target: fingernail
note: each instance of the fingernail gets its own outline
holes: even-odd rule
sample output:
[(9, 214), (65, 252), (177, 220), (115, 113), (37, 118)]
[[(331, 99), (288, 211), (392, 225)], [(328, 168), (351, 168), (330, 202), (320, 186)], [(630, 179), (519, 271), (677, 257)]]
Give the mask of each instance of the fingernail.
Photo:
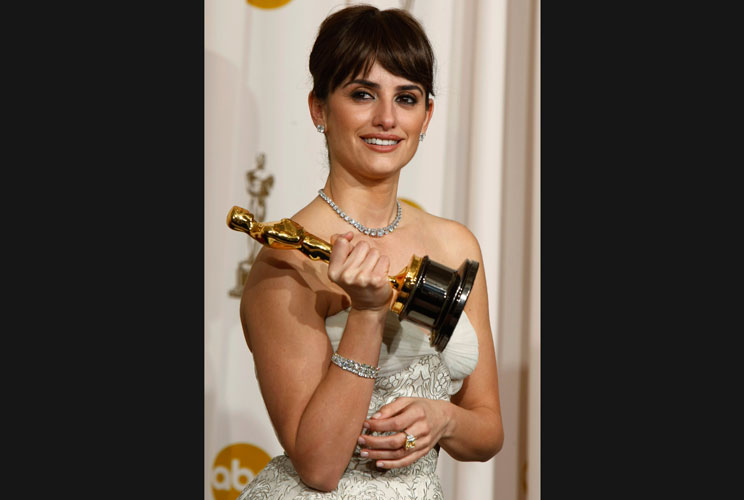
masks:
[(365, 421), (363, 424), (363, 427), (368, 429), (370, 428), (370, 424), (369, 423)]
[(385, 465), (384, 462), (378, 461), (376, 464), (377, 467), (384, 468)]
[(358, 440), (358, 444), (362, 445), (366, 443), (365, 439), (363, 437), (359, 437)]
[(376, 419), (381, 417), (383, 415), (379, 412), (375, 413), (371, 418)]
[(361, 451), (360, 454), (360, 456), (364, 457), (368, 457), (368, 452), (366, 451)]

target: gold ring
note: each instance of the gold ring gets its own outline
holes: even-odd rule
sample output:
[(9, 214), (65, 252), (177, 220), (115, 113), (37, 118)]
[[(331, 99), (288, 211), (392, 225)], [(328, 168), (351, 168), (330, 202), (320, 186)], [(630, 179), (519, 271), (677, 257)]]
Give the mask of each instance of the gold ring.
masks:
[(405, 449), (406, 450), (408, 450), (415, 447), (415, 445), (416, 437), (410, 434), (406, 434)]

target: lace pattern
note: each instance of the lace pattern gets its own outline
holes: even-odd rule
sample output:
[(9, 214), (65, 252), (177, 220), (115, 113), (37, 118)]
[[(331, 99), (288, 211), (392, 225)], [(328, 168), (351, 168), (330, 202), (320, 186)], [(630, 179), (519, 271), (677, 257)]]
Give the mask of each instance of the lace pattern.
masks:
[[(359, 456), (360, 447), (358, 445), (336, 489), (330, 492), (321, 492), (304, 486), (286, 454), (275, 457), (268, 464), (241, 493), (237, 500), (286, 500), (291, 499), (320, 500), (388, 500), (392, 499), (409, 500), (443, 500), (442, 490), (436, 470), (438, 454), (434, 449), (407, 467), (385, 470), (378, 469), (372, 461)], [(400, 397), (420, 397), (432, 399), (449, 400), (450, 373), (440, 354), (430, 354), (420, 358), (404, 370), (376, 380), (367, 415), (372, 416), (383, 406)]]

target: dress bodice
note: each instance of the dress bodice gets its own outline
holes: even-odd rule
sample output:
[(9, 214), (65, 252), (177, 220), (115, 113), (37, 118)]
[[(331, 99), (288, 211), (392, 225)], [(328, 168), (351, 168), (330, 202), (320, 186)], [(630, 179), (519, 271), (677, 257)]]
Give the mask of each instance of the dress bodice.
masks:
[[(478, 345), (476, 333), (465, 313), (461, 317), (445, 350), (440, 353), (430, 346), (428, 331), (409, 321), (399, 321), (396, 314), (388, 312), (379, 359), (380, 370), (375, 382), (367, 416), (371, 417), (381, 407), (401, 397), (419, 397), (446, 401), (462, 387), (463, 380), (474, 370), (478, 356)], [(373, 460), (359, 456), (360, 446), (357, 444), (348, 465), (335, 490), (323, 493), (305, 486), (286, 454), (274, 457), (240, 494), (238, 500), (258, 499), (267, 500), (323, 500), (381, 500), (395, 498), (414, 498), (424, 500), (442, 500), (443, 494), (437, 473), (438, 451), (433, 448), (426, 454), (408, 466), (390, 469), (378, 469)], [(334, 351), (338, 348), (348, 316), (348, 310), (326, 318), (326, 330)], [(396, 433), (390, 431), (374, 435)]]
[[(466, 314), (463, 312), (444, 351), (440, 352), (430, 345), (429, 331), (409, 321), (400, 321), (395, 313), (389, 311), (386, 320), (378, 365), (380, 369), (374, 387), (367, 414), (368, 419), (383, 406), (401, 397), (418, 397), (439, 400), (447, 400), (461, 388), (464, 380), (475, 368), (478, 357), (478, 342), (476, 333)], [(344, 310), (326, 319), (326, 330), (334, 351), (338, 348), (348, 316), (348, 310)], [(358, 444), (347, 468), (347, 472), (355, 471), (375, 474), (374, 462), (359, 456), (360, 447)], [(395, 472), (388, 471), (388, 476), (396, 474), (409, 474), (414, 467), (436, 467), (435, 453), (432, 449), (430, 454), (410, 466)], [(396, 433), (394, 432), (374, 433), (375, 435)]]
[[(475, 368), (478, 357), (478, 342), (476, 333), (465, 312), (461, 316), (445, 349), (440, 353), (434, 347), (430, 346), (429, 333), (426, 329), (410, 321), (400, 321), (395, 313), (388, 311), (378, 365), (380, 369), (378, 376), (378, 381), (407, 369), (424, 356), (438, 355), (448, 371), (451, 381), (447, 390), (448, 395), (454, 394), (461, 388), (463, 381)], [(326, 318), (326, 331), (334, 351), (338, 348), (350, 309), (346, 309)]]

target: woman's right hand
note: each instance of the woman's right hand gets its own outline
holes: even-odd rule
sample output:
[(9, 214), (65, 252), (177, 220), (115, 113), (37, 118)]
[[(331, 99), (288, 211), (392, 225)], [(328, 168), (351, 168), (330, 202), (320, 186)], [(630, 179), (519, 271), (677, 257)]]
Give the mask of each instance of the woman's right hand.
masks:
[(336, 234), (331, 236), (332, 249), (328, 269), (328, 277), (348, 294), (351, 300), (351, 307), (360, 310), (386, 311), (389, 307), (393, 291), (388, 278), (388, 274), (390, 262), (388, 257), (380, 254), (377, 249), (372, 247), (365, 241), (360, 241), (355, 245), (351, 243), (354, 235), (351, 231), (342, 235)]

